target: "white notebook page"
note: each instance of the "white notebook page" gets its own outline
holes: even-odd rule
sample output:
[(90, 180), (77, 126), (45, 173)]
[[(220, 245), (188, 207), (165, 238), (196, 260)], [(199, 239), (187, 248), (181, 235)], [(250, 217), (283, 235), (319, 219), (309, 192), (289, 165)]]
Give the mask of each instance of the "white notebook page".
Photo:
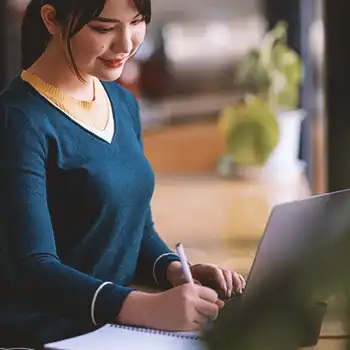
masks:
[(50, 350), (134, 350), (206, 350), (205, 344), (198, 337), (199, 334), (195, 332), (168, 332), (171, 334), (164, 334), (149, 330), (144, 330), (131, 327), (120, 327), (112, 325), (107, 325), (93, 332), (77, 337), (53, 343), (46, 344), (45, 349)]

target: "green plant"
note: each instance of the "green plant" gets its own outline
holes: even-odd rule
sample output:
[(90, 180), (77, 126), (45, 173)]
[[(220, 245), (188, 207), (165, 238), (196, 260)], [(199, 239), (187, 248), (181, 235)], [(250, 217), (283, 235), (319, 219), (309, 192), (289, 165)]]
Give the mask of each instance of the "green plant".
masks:
[(223, 131), (226, 137), (227, 152), (233, 159), (235, 163), (242, 165), (263, 165), (267, 160), (270, 154), (277, 144), (279, 140), (279, 135), (278, 122), (274, 114), (267, 103), (263, 99), (252, 96), (247, 98), (242, 102), (236, 106), (226, 108), (222, 113), (219, 126)]
[(303, 69), (301, 60), (298, 54), (287, 45), (287, 24), (281, 21), (269, 32), (265, 35), (259, 48), (251, 50), (239, 63), (236, 72), (237, 81), (241, 83), (248, 83), (254, 93), (259, 95), (268, 101), (269, 105), (274, 109), (293, 109), (297, 108), (299, 100), (299, 87), (303, 77)]
[(286, 45), (287, 37), (287, 24), (280, 21), (272, 30), (265, 35), (259, 48), (252, 50), (246, 54), (238, 64), (235, 75), (238, 82), (247, 85), (249, 89), (249, 95), (236, 105), (227, 107), (223, 110), (219, 119), (219, 127), (225, 136), (227, 147), (227, 153), (237, 165), (263, 165), (267, 160), (279, 141), (279, 132), (277, 112), (281, 110), (296, 109), (299, 101), (299, 88), (303, 75), (303, 69), (301, 60), (297, 53)]

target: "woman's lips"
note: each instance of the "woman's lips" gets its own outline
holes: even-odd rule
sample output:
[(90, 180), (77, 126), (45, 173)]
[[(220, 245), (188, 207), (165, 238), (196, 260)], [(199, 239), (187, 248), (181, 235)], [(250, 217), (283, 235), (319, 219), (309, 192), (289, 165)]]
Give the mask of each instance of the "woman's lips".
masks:
[(126, 60), (126, 58), (125, 58), (121, 60), (111, 60), (100, 57), (101, 62), (106, 66), (110, 68), (119, 68), (123, 65)]

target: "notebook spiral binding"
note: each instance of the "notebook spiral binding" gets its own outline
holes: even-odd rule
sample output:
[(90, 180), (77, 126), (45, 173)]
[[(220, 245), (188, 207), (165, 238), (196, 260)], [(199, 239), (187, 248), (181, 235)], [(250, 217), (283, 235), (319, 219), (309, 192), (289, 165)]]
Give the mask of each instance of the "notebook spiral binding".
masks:
[(146, 333), (161, 335), (179, 338), (186, 339), (196, 340), (200, 340), (200, 337), (195, 335), (183, 334), (174, 332), (170, 332), (153, 329), (135, 327), (125, 326), (124, 325), (110, 324), (110, 326), (116, 328), (120, 328), (129, 331), (135, 331), (139, 332)]

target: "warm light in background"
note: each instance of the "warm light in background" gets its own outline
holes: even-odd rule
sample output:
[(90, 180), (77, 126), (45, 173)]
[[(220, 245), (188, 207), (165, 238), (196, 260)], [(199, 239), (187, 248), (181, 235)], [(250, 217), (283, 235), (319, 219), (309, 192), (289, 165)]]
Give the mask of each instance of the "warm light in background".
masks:
[(250, 49), (257, 46), (261, 39), (265, 29), (265, 22), (261, 19), (255, 18), (238, 21), (230, 21), (224, 22), (220, 21), (210, 21), (194, 23), (183, 23), (175, 22), (167, 24), (163, 29), (165, 44), (165, 51), (168, 58), (175, 70), (180, 69), (188, 70), (199, 69), (215, 69), (221, 65), (232, 65), (235, 60)]

